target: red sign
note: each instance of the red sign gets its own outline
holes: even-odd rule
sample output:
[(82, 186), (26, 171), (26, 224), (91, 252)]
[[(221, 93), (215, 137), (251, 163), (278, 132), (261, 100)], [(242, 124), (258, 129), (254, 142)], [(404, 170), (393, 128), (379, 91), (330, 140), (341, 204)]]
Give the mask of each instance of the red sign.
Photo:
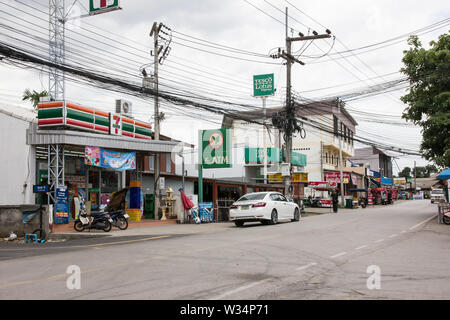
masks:
[[(327, 182), (331, 182), (340, 183), (341, 181), (340, 172), (326, 172), (325, 175), (325, 179)], [(343, 172), (343, 182), (344, 184), (348, 184), (350, 179), (350, 174), (346, 172)]]
[(330, 208), (332, 207), (332, 200), (320, 200), (321, 206), (321, 207), (325, 207)]
[(309, 181), (308, 183), (308, 187), (315, 188), (327, 188), (329, 187), (329, 183), (327, 182), (321, 182)]

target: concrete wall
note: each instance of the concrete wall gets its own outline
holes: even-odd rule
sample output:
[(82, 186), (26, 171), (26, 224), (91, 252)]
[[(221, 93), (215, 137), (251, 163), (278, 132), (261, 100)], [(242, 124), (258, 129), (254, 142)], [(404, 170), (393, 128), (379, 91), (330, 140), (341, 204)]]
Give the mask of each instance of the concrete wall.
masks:
[[(0, 237), (9, 237), (10, 232), (14, 232), (18, 237), (24, 236), (25, 233), (30, 233), (39, 228), (40, 222), (38, 213), (32, 218), (28, 224), (24, 224), (22, 220), (22, 211), (32, 211), (37, 209), (40, 207), (37, 205), (23, 205), (21, 206), (0, 206)], [(45, 209), (43, 213), (43, 228), (47, 235), (49, 232), (49, 218), (47, 210), (47, 206), (44, 206)]]
[(26, 131), (30, 126), (30, 122), (11, 116), (5, 114), (0, 112), (0, 144), (1, 148), (0, 157), (0, 205), (8, 205), (31, 204), (35, 203), (33, 191), (33, 186), (36, 180), (35, 177), (36, 168), (35, 159), (35, 148), (26, 144)]
[[(142, 184), (141, 189), (144, 194), (154, 194), (154, 175), (143, 175), (142, 180)], [(173, 178), (165, 177), (165, 189), (161, 190), (161, 194), (165, 195), (167, 187), (171, 187), (173, 190), (175, 195), (179, 195), (178, 189), (182, 187), (182, 180)], [(194, 182), (185, 180), (185, 190), (184, 190), (186, 194), (194, 194)]]

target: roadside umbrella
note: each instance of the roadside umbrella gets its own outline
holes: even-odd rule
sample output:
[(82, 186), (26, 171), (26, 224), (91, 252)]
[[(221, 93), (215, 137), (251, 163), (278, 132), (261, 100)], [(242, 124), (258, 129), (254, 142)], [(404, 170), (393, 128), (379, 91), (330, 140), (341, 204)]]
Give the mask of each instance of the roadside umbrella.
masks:
[(182, 189), (179, 189), (179, 190), (181, 197), (182, 202), (184, 209), (185, 210), (189, 210), (194, 207), (194, 205), (186, 195)]
[(450, 179), (450, 168), (447, 168), (447, 169), (440, 173), (437, 177), (439, 180), (443, 180)]

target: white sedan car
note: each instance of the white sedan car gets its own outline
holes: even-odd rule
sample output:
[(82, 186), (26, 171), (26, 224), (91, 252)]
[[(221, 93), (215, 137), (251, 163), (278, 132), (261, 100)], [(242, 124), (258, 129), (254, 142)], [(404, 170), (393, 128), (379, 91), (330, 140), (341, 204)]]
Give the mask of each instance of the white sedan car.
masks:
[(281, 193), (275, 192), (257, 192), (255, 193), (250, 193), (243, 196), (235, 202), (233, 204), (230, 208), (230, 220), (234, 222), (238, 227), (242, 226), (246, 222), (260, 221), (264, 224), (276, 224), (280, 220), (284, 220), (299, 221), (300, 217), (300, 208), (296, 203), (288, 201)]

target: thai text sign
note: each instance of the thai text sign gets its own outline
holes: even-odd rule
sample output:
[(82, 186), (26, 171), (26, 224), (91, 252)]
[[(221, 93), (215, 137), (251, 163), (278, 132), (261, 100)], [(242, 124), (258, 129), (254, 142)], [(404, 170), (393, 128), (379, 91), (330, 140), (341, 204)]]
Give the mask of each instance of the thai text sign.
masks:
[(55, 218), (56, 216), (55, 223), (58, 224), (68, 224), (69, 222), (69, 215), (68, 196), (68, 192), (67, 187), (59, 187), (61, 188), (56, 188), (55, 197), (56, 198), (55, 205)]
[[(291, 177), (291, 182), (294, 183), (308, 183), (308, 173), (294, 173)], [(281, 183), (283, 182), (283, 178), (281, 173), (276, 173), (274, 174), (269, 174), (268, 177), (268, 182), (271, 183)]]
[[(341, 179), (340, 172), (328, 172), (326, 173), (325, 174), (325, 179), (327, 182), (331, 182), (340, 183), (341, 181)], [(344, 184), (348, 184), (350, 179), (350, 174), (346, 172), (343, 172), (343, 182)]]
[(232, 167), (232, 151), (231, 146), (232, 144), (231, 129), (217, 129), (215, 130), (204, 130), (200, 131), (201, 137), (202, 164), (204, 169), (213, 168), (228, 168)]
[(262, 75), (254, 75), (253, 78), (253, 95), (256, 97), (269, 96), (274, 94), (274, 74), (266, 74)]
[(98, 147), (85, 146), (85, 164), (88, 165), (106, 168), (117, 170), (132, 170), (136, 169), (136, 152), (119, 152), (111, 151)]

